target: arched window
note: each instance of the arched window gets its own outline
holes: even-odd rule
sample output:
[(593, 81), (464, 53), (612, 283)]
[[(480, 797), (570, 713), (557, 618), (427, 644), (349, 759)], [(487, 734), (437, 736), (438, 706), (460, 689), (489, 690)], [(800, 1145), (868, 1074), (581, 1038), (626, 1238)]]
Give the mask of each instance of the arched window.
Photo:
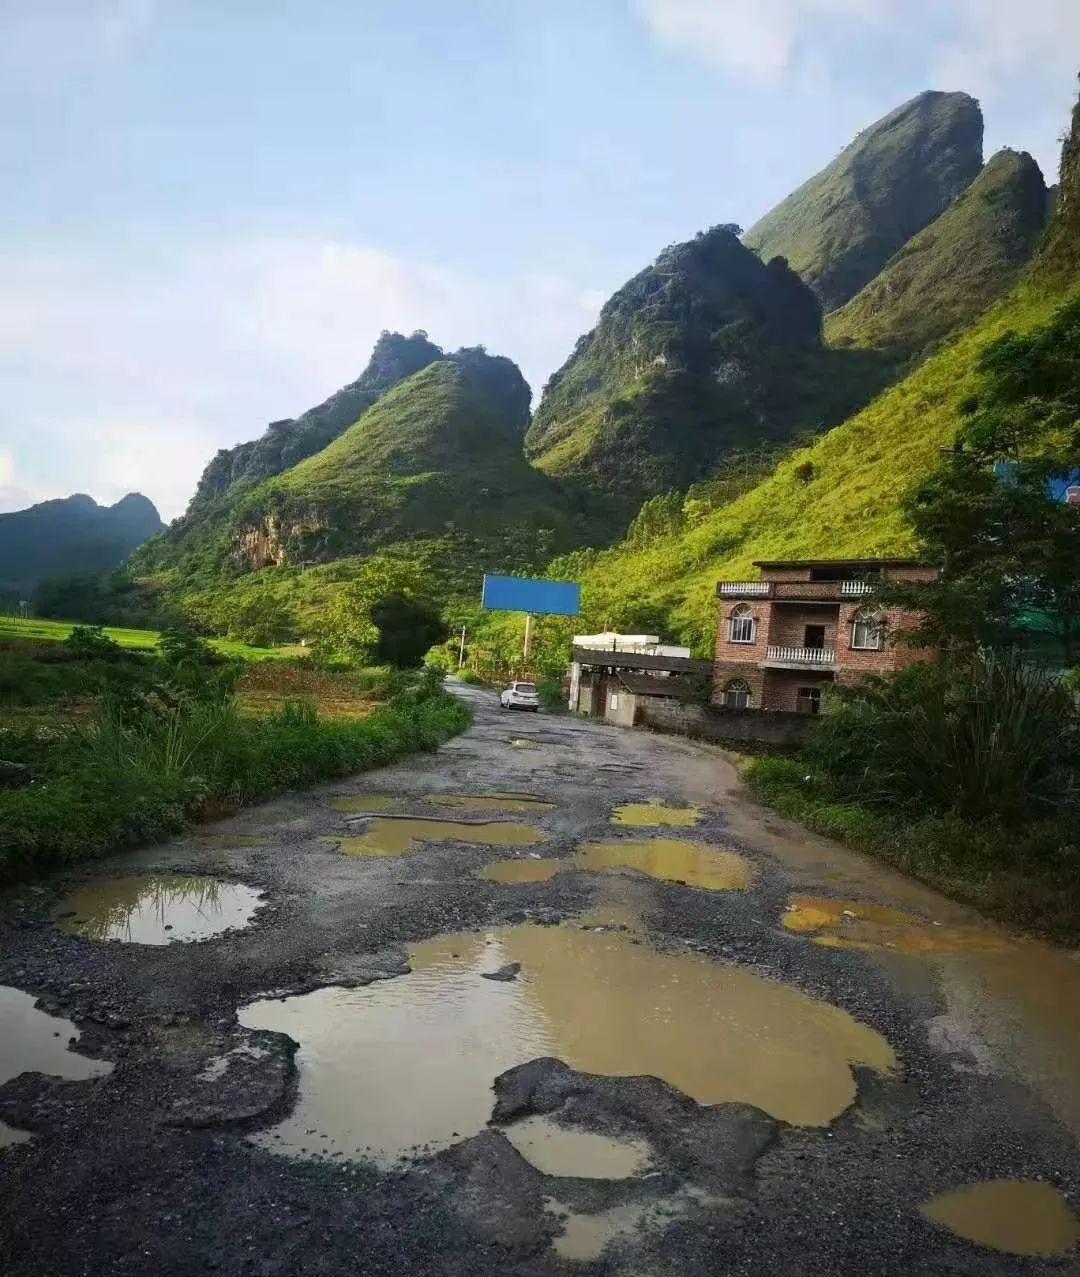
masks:
[(751, 693), (748, 684), (742, 680), (731, 680), (724, 686), (722, 694), (722, 703), (725, 707), (735, 709), (744, 709), (750, 706)]
[(729, 626), (729, 638), (732, 642), (749, 644), (755, 642), (756, 624), (750, 605), (740, 604), (731, 611)]
[(863, 608), (856, 612), (852, 620), (852, 634), (851, 645), (853, 649), (870, 650), (879, 650), (883, 647), (884, 627), (882, 617), (872, 610)]

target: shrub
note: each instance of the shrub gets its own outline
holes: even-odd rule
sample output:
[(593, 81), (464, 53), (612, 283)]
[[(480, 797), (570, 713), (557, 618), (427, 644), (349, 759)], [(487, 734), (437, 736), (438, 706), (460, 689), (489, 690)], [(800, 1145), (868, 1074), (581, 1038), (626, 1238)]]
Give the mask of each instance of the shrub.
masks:
[(100, 625), (75, 625), (65, 641), (67, 648), (81, 658), (107, 660), (118, 660), (122, 654), (121, 646), (105, 633)]

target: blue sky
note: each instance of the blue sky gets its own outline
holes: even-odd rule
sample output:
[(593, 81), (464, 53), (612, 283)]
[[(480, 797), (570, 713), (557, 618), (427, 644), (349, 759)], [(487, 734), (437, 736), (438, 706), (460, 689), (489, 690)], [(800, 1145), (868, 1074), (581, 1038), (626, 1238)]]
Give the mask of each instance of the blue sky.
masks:
[(106, 502), (139, 488), (175, 517), (215, 449), (258, 434), (268, 420), (298, 413), (359, 374), (380, 328), (424, 329), (443, 346), (481, 343), (518, 361), (537, 393), (611, 291), (670, 243), (718, 221), (748, 225), (879, 116), (924, 88), (965, 89), (983, 102), (987, 155), (1003, 144), (1030, 151), (1053, 171), (1080, 67), (1080, 4), (1075, 0), (524, 0), (0, 0), (0, 510), (81, 489)]

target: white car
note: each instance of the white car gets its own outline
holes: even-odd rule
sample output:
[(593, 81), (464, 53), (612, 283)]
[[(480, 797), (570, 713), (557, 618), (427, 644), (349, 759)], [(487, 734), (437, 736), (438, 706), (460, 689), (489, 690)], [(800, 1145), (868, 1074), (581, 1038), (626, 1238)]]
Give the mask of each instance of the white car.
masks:
[(513, 681), (500, 695), (500, 704), (503, 709), (527, 709), (535, 712), (539, 710), (539, 699), (536, 684), (529, 682)]

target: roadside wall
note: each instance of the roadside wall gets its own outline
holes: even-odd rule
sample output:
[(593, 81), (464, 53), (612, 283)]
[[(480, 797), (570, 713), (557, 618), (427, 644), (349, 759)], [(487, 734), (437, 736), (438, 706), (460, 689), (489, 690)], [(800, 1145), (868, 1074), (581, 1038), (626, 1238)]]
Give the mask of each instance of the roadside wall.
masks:
[(653, 698), (642, 698), (637, 717), (638, 724), (662, 732), (681, 734), (694, 738), (743, 748), (756, 746), (794, 752), (803, 745), (814, 723), (812, 716), (778, 711), (724, 709), (717, 706), (686, 705), (675, 702), (658, 702)]

